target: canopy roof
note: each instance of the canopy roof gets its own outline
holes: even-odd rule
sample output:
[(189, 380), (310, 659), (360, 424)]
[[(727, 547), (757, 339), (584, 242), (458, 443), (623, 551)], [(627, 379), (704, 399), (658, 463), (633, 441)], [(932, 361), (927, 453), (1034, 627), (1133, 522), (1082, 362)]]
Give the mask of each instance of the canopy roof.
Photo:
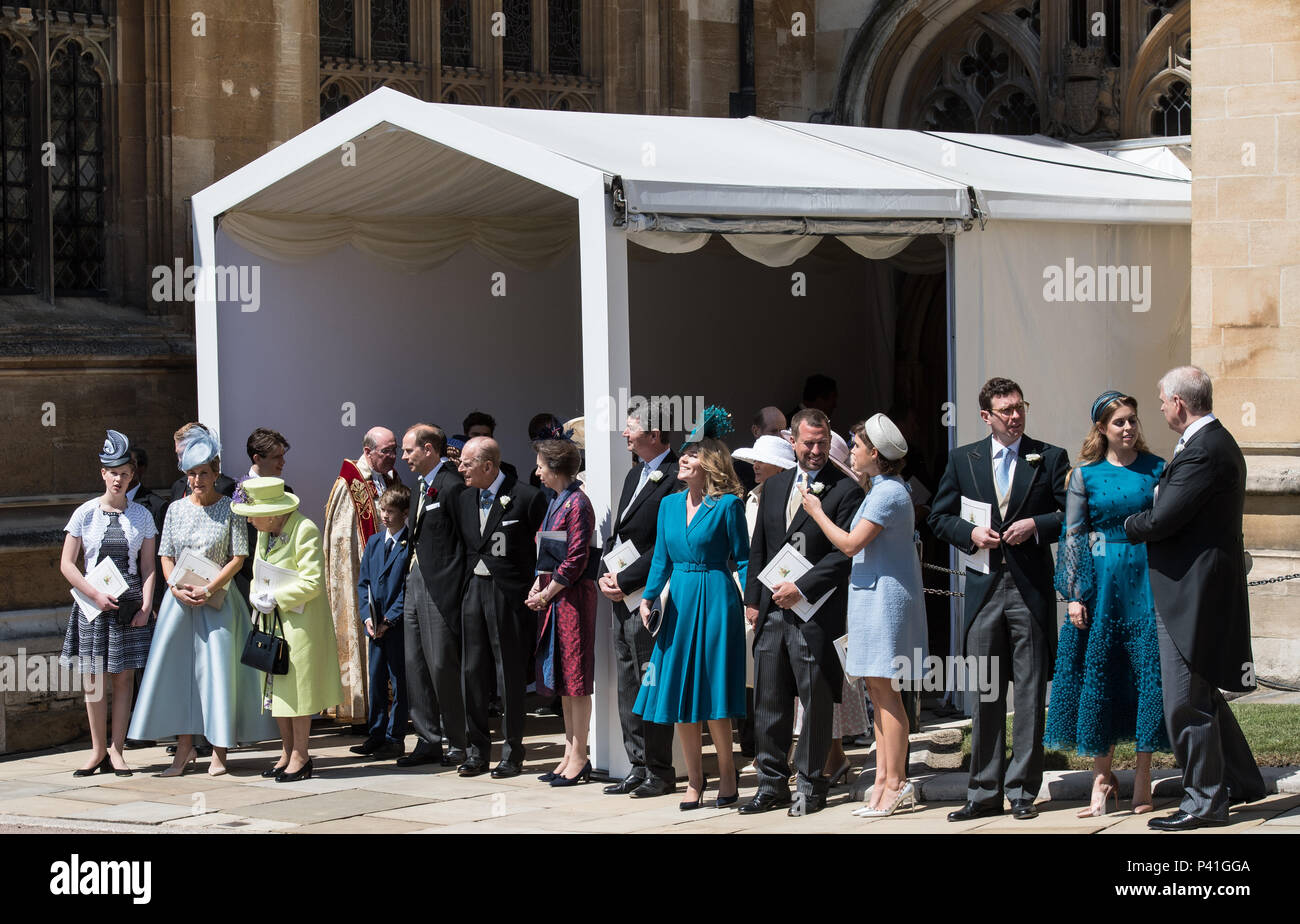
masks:
[[(646, 214), (763, 220), (834, 221), (834, 233), (844, 233), (844, 222), (967, 221), (976, 218), (1099, 222), (1190, 223), (1190, 182), (1040, 136), (1019, 137), (949, 134), (767, 121), (546, 111), (425, 103), (397, 91), (379, 89), (196, 195), (196, 215), (246, 216), (249, 222), (293, 217), (293, 223), (261, 225), (263, 247), (274, 250), (276, 237), (303, 233), (312, 221), (332, 217), (372, 223), (414, 222), (427, 229), (429, 219), (528, 220), (540, 224), (574, 215), (574, 197), (600, 183), (606, 193), (620, 183), (629, 218)], [(355, 145), (351, 164), (344, 144)]]

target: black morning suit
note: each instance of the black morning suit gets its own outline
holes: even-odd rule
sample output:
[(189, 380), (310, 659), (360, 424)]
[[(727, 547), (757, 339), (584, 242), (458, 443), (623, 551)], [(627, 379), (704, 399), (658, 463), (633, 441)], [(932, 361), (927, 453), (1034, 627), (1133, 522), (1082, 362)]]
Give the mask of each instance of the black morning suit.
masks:
[[(1016, 545), (1001, 544), (989, 551), (989, 574), (966, 570), (959, 651), (966, 656), (986, 660), (986, 670), (968, 672), (968, 678), (987, 676), (995, 680), (995, 697), (980, 696), (973, 714), (971, 767), (967, 793), (969, 801), (1000, 804), (1004, 793), (1010, 800), (1035, 799), (1042, 782), (1045, 691), (1054, 664), (1057, 634), (1053, 560), (1049, 546), (1058, 539), (1064, 518), (1068, 457), (1064, 450), (1022, 434), (1007, 498), (1006, 517), (1000, 512), (993, 474), (993, 455), (997, 448), (991, 437), (953, 449), (931, 505), (929, 528), (942, 540), (969, 554), (977, 551), (971, 537), (974, 526), (960, 517), (961, 497), (991, 504), (991, 528), (998, 533), (1018, 519), (1033, 518), (1038, 534)], [(1014, 681), (1016, 722), (1013, 727), (1013, 755), (1009, 765), (1004, 754), (1007, 682)]]
[[(764, 483), (752, 539), (744, 604), (759, 610), (754, 642), (755, 676), (755, 748), (759, 790), (783, 800), (788, 792), (789, 764), (787, 758), (793, 733), (795, 695), (804, 704), (804, 719), (795, 754), (799, 793), (823, 799), (829, 787), (823, 769), (830, 750), (833, 702), (839, 702), (844, 676), (833, 642), (845, 633), (848, 583), (852, 562), (828, 540), (801, 504), (786, 525), (787, 502), (799, 468), (795, 467), (772, 476)], [(829, 591), (834, 591), (807, 623), (792, 612), (773, 606), (772, 593), (757, 577), (784, 545), (793, 544), (814, 567), (795, 584), (808, 602), (816, 602)], [(818, 484), (826, 485), (818, 496), (828, 517), (846, 532), (864, 497), (863, 489), (829, 461), (811, 481), (808, 490), (815, 491)]]
[(1243, 734), (1219, 690), (1245, 691), (1255, 687), (1242, 528), (1246, 473), (1244, 458), (1234, 438), (1217, 419), (1197, 429), (1164, 469), (1152, 508), (1127, 518), (1124, 531), (1133, 542), (1145, 542), (1160, 645), (1163, 696), (1166, 722), (1177, 760), (1184, 771), (1184, 796), (1180, 809), (1201, 819), (1226, 820), (1229, 798), (1257, 799), (1265, 794), (1264, 782)]
[[(676, 783), (672, 759), (673, 726), (645, 722), (633, 709), (642, 681), (644, 668), (650, 661), (655, 641), (641, 622), (639, 611), (629, 611), (626, 602), (613, 603), (614, 650), (616, 658), (619, 714), (624, 744), (633, 775), (644, 778), (653, 776), (669, 784)], [(647, 480), (644, 487), (633, 499), (644, 465), (639, 458), (626, 475), (613, 528), (602, 552), (602, 558), (624, 541), (632, 541), (641, 556), (616, 576), (618, 587), (626, 595), (640, 591), (645, 585), (650, 570), (657, 533), (658, 513), (661, 500), (685, 486), (678, 479), (677, 455), (670, 450), (655, 470), (662, 474), (658, 481)], [(608, 570), (602, 559), (598, 575), (603, 576)]]
[[(464, 592), (462, 599), (462, 639), (463, 693), (466, 712), (469, 760), (489, 761), (490, 741), (488, 706), (495, 668), (502, 705), (503, 762), (522, 766), (526, 673), (536, 641), (536, 616), (524, 603), (535, 577), (536, 535), (546, 514), (547, 500), (540, 491), (507, 475), (491, 504), (485, 525), (480, 529), (479, 508), (480, 490), (468, 486), (456, 499), (456, 521), (465, 550)], [(474, 569), (483, 561), (490, 575), (477, 576)], [(504, 507), (501, 498), (510, 498)]]
[(422, 756), (431, 752), (440, 756), (444, 740), (450, 749), (466, 749), (466, 722), (461, 679), (461, 596), (464, 580), (465, 551), (456, 522), (456, 499), (466, 489), (453, 461), (443, 462), (433, 478), (432, 492), (426, 491), (421, 505), (420, 482), (413, 487), (408, 522), (412, 553), (408, 560), (403, 624), (407, 696), (410, 716), (418, 739), (412, 754)]

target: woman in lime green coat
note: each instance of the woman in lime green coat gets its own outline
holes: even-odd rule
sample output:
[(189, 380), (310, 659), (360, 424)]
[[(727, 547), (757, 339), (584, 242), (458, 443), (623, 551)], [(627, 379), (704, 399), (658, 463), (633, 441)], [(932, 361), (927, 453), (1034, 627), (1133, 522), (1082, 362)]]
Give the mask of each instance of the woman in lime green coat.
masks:
[(248, 478), (237, 489), (247, 500), (234, 504), (259, 532), (255, 560), (296, 574), (295, 578), (284, 578), (273, 591), (260, 581), (250, 590), (250, 604), (264, 616), (262, 627), (277, 610), (289, 650), (289, 673), (270, 676), (270, 704), (283, 740), (283, 753), (275, 766), (263, 774), (280, 782), (291, 782), (312, 777), (312, 763), (308, 749), (311, 718), (323, 710), (337, 705), (343, 697), (333, 620), (325, 592), (323, 552), (319, 528), (298, 511), (298, 497), (285, 492), (282, 478)]

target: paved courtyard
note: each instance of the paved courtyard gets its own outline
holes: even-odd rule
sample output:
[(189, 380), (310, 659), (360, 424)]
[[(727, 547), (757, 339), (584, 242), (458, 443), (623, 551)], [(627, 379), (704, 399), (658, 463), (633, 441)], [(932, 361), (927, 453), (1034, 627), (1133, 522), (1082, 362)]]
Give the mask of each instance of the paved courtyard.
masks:
[[(1078, 819), (1074, 814), (1086, 801), (1091, 774), (1075, 771), (1048, 772), (1036, 820), (1016, 821), (1009, 816), (952, 824), (945, 817), (964, 797), (965, 773), (935, 771), (917, 763), (911, 771), (924, 801), (912, 812), (872, 821), (850, 815), (873, 772), (871, 748), (850, 749), (855, 771), (868, 767), (855, 786), (838, 785), (824, 812), (792, 819), (782, 811), (751, 817), (714, 807), (718, 784), (712, 754), (706, 758), (709, 786), (704, 809), (679, 811), (680, 794), (645, 800), (603, 795), (599, 783), (555, 789), (534, 779), (551, 768), (563, 748), (559, 720), (531, 718), (526, 775), (500, 782), (487, 776), (459, 779), (454, 768), (428, 767), (400, 770), (390, 761), (370, 762), (351, 755), (347, 749), (362, 740), (323, 726), (313, 735), (314, 780), (282, 785), (259, 776), (278, 756), (278, 747), (231, 751), (228, 776), (210, 777), (206, 759), (184, 777), (165, 779), (155, 775), (171, 762), (163, 746), (128, 751), (126, 757), (137, 774), (127, 779), (107, 774), (75, 779), (71, 772), (87, 760), (84, 745), (9, 757), (0, 762), (0, 831), (203, 833), (259, 832), (276, 833), (859, 833), (1148, 833), (1146, 816), (1134, 816), (1123, 798), (1120, 811), (1098, 818)], [(1267, 767), (1263, 772), (1272, 792), (1265, 800), (1232, 812), (1232, 824), (1209, 833), (1300, 834), (1300, 769)], [(1156, 811), (1162, 814), (1176, 807), (1177, 773), (1157, 772)], [(742, 778), (742, 802), (754, 792), (755, 774), (747, 769)], [(925, 755), (926, 733), (914, 737), (914, 757)], [(1120, 772), (1121, 790), (1127, 797), (1133, 774)]]

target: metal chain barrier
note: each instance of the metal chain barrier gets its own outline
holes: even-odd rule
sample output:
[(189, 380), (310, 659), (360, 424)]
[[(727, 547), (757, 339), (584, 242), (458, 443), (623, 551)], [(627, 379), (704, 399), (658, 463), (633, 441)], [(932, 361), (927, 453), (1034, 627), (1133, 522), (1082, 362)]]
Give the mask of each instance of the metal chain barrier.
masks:
[(1280, 576), (1248, 582), (1248, 586), (1257, 586), (1274, 583), (1283, 582), (1289, 580), (1300, 579), (1300, 573)]
[[(1249, 587), (1258, 586), (1300, 579), (1300, 572), (1276, 577), (1247, 582)], [(928, 570), (960, 576), (964, 575), (963, 571), (945, 568), (934, 564), (922, 562), (922, 567)], [(958, 597), (965, 596), (961, 592), (927, 588), (923, 588), (925, 593)]]

